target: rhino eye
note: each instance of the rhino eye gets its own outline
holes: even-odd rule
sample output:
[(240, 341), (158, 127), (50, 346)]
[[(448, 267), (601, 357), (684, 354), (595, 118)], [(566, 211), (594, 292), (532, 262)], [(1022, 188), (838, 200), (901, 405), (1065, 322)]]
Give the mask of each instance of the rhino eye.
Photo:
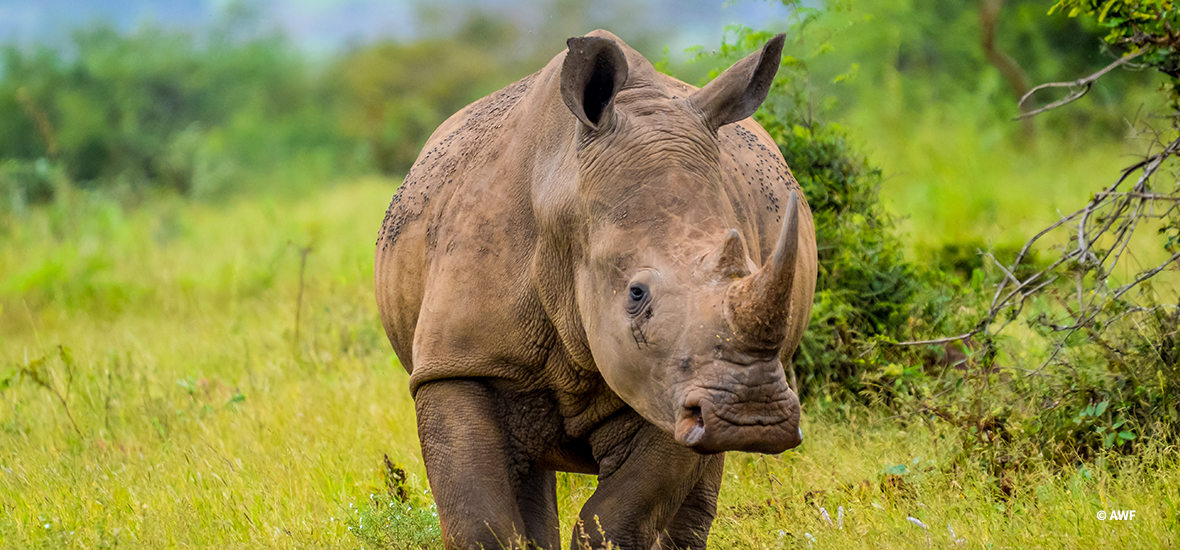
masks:
[(639, 283), (632, 283), (629, 288), (627, 310), (629, 314), (634, 315), (639, 314), (649, 301), (650, 295), (649, 290), (647, 286)]

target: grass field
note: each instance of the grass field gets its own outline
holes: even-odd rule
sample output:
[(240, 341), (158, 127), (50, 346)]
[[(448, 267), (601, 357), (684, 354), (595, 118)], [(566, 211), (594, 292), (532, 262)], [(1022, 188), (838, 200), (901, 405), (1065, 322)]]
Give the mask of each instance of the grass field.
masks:
[[(375, 179), (348, 183), (301, 199), (244, 198), (214, 207), (162, 196), (133, 211), (83, 195), (29, 215), (0, 235), (0, 479), (0, 546), (34, 548), (439, 547), (405, 375), (384, 338), (372, 298), (372, 243), (396, 182)], [(888, 412), (810, 401), (805, 404), (806, 445), (778, 457), (730, 454), (712, 548), (987, 548), (1174, 547), (1180, 543), (1180, 468), (1175, 450), (1152, 447), (1141, 459), (1061, 472), (1032, 467), (1012, 483), (1012, 496), (1000, 494), (995, 480), (968, 465), (951, 463), (953, 435), (913, 418), (891, 419)], [(593, 477), (571, 475), (560, 478), (563, 530), (593, 489)], [(392, 498), (385, 456), (407, 474), (391, 485), (409, 493), (403, 502)], [(1098, 510), (1136, 510), (1133, 521), (1098, 521)]]
[[(1123, 129), (1103, 136), (1094, 130), (1078, 130), (1078, 135), (1066, 135), (1047, 125), (1041, 125), (1034, 140), (1022, 139), (1017, 122), (993, 120), (965, 106), (957, 109), (941, 104), (916, 112), (894, 106), (886, 97), (864, 99), (866, 103), (846, 113), (845, 122), (872, 165), (881, 167), (884, 177), (880, 192), (888, 209), (904, 218), (902, 226), (914, 247), (936, 247), (946, 243), (980, 241), (990, 245), (1019, 244), (1061, 216), (1082, 207), (1093, 193), (1113, 184), (1126, 167), (1141, 159), (1152, 141), (1150, 135), (1131, 130), (1130, 120)], [(1134, 120), (1135, 112), (1126, 115)]]

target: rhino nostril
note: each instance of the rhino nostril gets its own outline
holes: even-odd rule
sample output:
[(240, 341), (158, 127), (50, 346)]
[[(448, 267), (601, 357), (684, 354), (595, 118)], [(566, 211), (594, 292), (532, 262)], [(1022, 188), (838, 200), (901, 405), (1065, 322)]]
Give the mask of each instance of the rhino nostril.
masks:
[(681, 411), (676, 428), (676, 436), (680, 443), (687, 446), (693, 446), (699, 443), (704, 439), (705, 433), (705, 427), (701, 407), (697, 405), (685, 405)]
[(700, 407), (690, 407), (689, 414), (691, 418), (695, 421), (694, 425), (690, 428), (685, 438), (688, 445), (694, 445), (700, 442), (705, 433), (705, 427)]

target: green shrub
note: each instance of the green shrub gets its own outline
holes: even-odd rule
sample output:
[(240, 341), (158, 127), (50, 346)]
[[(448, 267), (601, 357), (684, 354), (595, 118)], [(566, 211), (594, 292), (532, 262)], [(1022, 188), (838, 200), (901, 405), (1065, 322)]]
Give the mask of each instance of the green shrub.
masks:
[(9, 159), (0, 161), (0, 216), (6, 213), (21, 214), (27, 207), (51, 203), (63, 192), (68, 183), (62, 168), (44, 158), (40, 158), (32, 161)]
[(410, 43), (383, 41), (358, 47), (342, 56), (331, 69), (332, 79), (338, 83), (343, 106), (340, 118), (341, 131), (351, 139), (363, 143), (374, 168), (387, 175), (401, 175), (408, 170), (432, 132), (448, 117), (472, 102), (517, 78), (506, 67), (501, 58), (508, 49), (506, 31), (495, 31), (497, 22), (481, 16), (472, 16), (451, 36), (425, 39)]
[(348, 521), (348, 530), (367, 547), (380, 548), (389, 548), (395, 550), (421, 550), (442, 548), (442, 537), (437, 513), (433, 504), (420, 506), (404, 503), (392, 495), (373, 493), (369, 499), (358, 507)]

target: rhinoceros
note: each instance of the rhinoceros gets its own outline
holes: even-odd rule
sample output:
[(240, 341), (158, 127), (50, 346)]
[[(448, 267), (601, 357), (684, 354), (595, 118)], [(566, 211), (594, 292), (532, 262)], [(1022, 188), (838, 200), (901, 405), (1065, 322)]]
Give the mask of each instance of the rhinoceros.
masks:
[(783, 372), (808, 323), (816, 279), (816, 248), (811, 211), (774, 141), (750, 117), (765, 99), (781, 61), (782, 34), (699, 90), (662, 73), (612, 33), (601, 30), (568, 40), (566, 49), (540, 70), (468, 106), (446, 120), (429, 139), (389, 206), (376, 244), (375, 295), (384, 329), (409, 378), (425, 466), (447, 548), (559, 547), (556, 470), (597, 475), (597, 488), (581, 510), (571, 548), (705, 548), (722, 479), (724, 450), (778, 453), (801, 444), (800, 405)]

